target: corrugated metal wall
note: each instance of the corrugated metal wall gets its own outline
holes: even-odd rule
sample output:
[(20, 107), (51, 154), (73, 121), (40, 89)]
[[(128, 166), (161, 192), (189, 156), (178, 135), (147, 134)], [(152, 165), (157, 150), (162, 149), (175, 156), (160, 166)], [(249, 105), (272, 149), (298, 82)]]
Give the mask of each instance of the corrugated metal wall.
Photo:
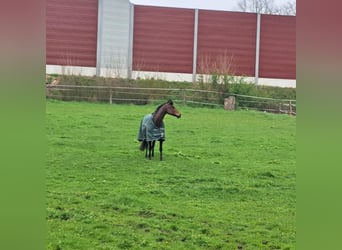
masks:
[(259, 76), (267, 78), (296, 79), (296, 73), (296, 17), (294, 16), (261, 15), (260, 44), (260, 59)]
[(54, 65), (63, 65), (86, 66), (92, 67), (96, 66), (97, 29), (98, 5), (98, 0), (47, 0), (46, 11), (46, 63)]
[(133, 70), (146, 71), (166, 72), (187, 73), (192, 73), (193, 47), (194, 25), (194, 10), (188, 9), (182, 9), (158, 7), (134, 6), (134, 29), (133, 52)]
[(111, 76), (111, 74), (116, 74), (122, 69), (127, 70), (128, 66), (129, 37), (130, 9), (130, 3), (126, 0), (99, 0), (101, 9), (99, 19), (100, 25), (101, 25), (99, 34), (101, 43), (99, 47), (98, 57), (100, 61), (99, 66), (104, 69), (103, 75), (107, 76)]
[[(219, 11), (211, 11), (199, 10), (198, 32), (197, 73), (211, 73), (206, 71), (205, 67), (216, 67), (224, 73), (230, 72), (239, 75), (246, 75), (250, 76), (254, 74), (256, 42), (256, 14)], [(202, 65), (208, 62), (208, 65)]]
[[(144, 6), (132, 6), (128, 0), (47, 0), (46, 15), (46, 65), (64, 65), (94, 67), (97, 75), (130, 77), (132, 71), (143, 71), (193, 74), (195, 80), (195, 73), (211, 73), (216, 70), (244, 76), (255, 77), (256, 58), (257, 14), (236, 12), (201, 10), (162, 7)], [(261, 15), (259, 71), (259, 78), (296, 79), (296, 16)], [(197, 33), (197, 43), (194, 43), (194, 37)], [(197, 26), (194, 22), (198, 16)]]

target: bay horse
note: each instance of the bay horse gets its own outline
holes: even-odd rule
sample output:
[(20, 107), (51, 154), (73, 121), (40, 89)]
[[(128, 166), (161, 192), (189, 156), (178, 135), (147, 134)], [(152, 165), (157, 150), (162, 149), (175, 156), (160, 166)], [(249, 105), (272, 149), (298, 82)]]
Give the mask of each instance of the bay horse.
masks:
[(165, 128), (163, 120), (166, 114), (168, 114), (180, 118), (181, 114), (174, 106), (171, 99), (164, 103), (159, 105), (153, 113), (145, 115), (141, 121), (139, 131), (138, 140), (141, 141), (140, 150), (142, 151), (146, 150), (145, 158), (151, 159), (151, 157), (154, 157), (154, 149), (155, 143), (158, 139), (159, 143), (160, 160), (164, 159), (163, 158), (162, 153), (163, 147), (162, 149), (163, 142), (165, 139)]

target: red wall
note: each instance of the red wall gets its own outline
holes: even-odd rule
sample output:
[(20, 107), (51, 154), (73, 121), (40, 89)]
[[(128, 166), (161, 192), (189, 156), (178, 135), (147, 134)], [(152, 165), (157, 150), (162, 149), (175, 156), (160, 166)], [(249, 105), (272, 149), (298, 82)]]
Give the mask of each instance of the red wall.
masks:
[(98, 0), (47, 0), (46, 11), (46, 64), (59, 65), (87, 66), (92, 67), (96, 66), (97, 33)]
[[(186, 9), (140, 6), (135, 6), (133, 53), (133, 70), (164, 72), (192, 73), (194, 18), (194, 10)], [(256, 39), (257, 14), (249, 13), (203, 10), (199, 10), (198, 27), (197, 68), (197, 73), (209, 73), (215, 71), (228, 72), (236, 75), (249, 76), (255, 76)], [(273, 78), (296, 79), (296, 39), (295, 28), (296, 17), (292, 16), (266, 15), (261, 15), (260, 51), (259, 70), (259, 77)]]
[(294, 16), (261, 15), (260, 45), (259, 75), (261, 77), (269, 78), (292, 79), (296, 79), (296, 17)]
[(186, 9), (140, 6), (134, 6), (134, 30), (133, 53), (133, 70), (164, 72), (192, 73), (193, 49), (194, 19), (194, 10)]
[(213, 66), (216, 59), (218, 67), (221, 67), (229, 63), (221, 63), (224, 57), (232, 59), (230, 67), (225, 67), (225, 74), (229, 69), (229, 72), (239, 75), (254, 75), (255, 71), (254, 67), (255, 63), (256, 37), (256, 14), (219, 11), (211, 11), (199, 10), (199, 16), (198, 39), (197, 70), (197, 73), (209, 73), (204, 71), (200, 64), (204, 64), (202, 58), (209, 58), (209, 62), (208, 67)]
[[(194, 24), (195, 9), (189, 9), (143, 6), (135, 5), (134, 10), (133, 57), (133, 70), (181, 73), (192, 73), (193, 61)], [(199, 10), (198, 23), (197, 73), (210, 73), (216, 70), (244, 76), (255, 76), (255, 59), (257, 14), (249, 13), (203, 10)], [(46, 64), (96, 67), (97, 34), (98, 0), (47, 0), (46, 15)], [(286, 79), (296, 79), (296, 16), (261, 15), (259, 77)]]

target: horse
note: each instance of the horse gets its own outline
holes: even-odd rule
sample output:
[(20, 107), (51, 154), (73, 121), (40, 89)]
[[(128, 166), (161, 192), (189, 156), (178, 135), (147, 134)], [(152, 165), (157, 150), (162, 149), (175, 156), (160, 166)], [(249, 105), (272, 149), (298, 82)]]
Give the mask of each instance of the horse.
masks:
[(145, 115), (142, 119), (140, 123), (140, 127), (138, 137), (138, 141), (141, 141), (140, 148), (141, 152), (142, 151), (146, 150), (145, 157), (151, 160), (151, 157), (154, 157), (154, 149), (155, 143), (158, 139), (159, 143), (160, 160), (162, 161), (163, 158), (162, 153), (163, 149), (162, 146), (165, 139), (165, 128), (163, 120), (166, 114), (174, 116), (178, 118), (181, 118), (181, 113), (175, 108), (171, 99), (170, 99), (165, 103), (159, 105), (153, 113)]

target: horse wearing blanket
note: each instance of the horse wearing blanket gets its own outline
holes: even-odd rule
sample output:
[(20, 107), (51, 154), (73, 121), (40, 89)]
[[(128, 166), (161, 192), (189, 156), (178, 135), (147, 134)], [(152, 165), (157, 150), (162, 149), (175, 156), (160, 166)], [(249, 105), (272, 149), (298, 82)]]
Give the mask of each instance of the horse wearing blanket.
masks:
[(145, 157), (151, 159), (151, 157), (154, 157), (154, 149), (155, 143), (158, 139), (159, 142), (160, 160), (162, 160), (162, 146), (165, 139), (165, 128), (163, 120), (166, 114), (168, 114), (180, 118), (181, 114), (174, 106), (172, 100), (168, 100), (167, 102), (158, 106), (156, 110), (151, 114), (145, 115), (141, 121), (139, 131), (138, 140), (141, 141), (140, 150), (142, 151), (146, 150)]

